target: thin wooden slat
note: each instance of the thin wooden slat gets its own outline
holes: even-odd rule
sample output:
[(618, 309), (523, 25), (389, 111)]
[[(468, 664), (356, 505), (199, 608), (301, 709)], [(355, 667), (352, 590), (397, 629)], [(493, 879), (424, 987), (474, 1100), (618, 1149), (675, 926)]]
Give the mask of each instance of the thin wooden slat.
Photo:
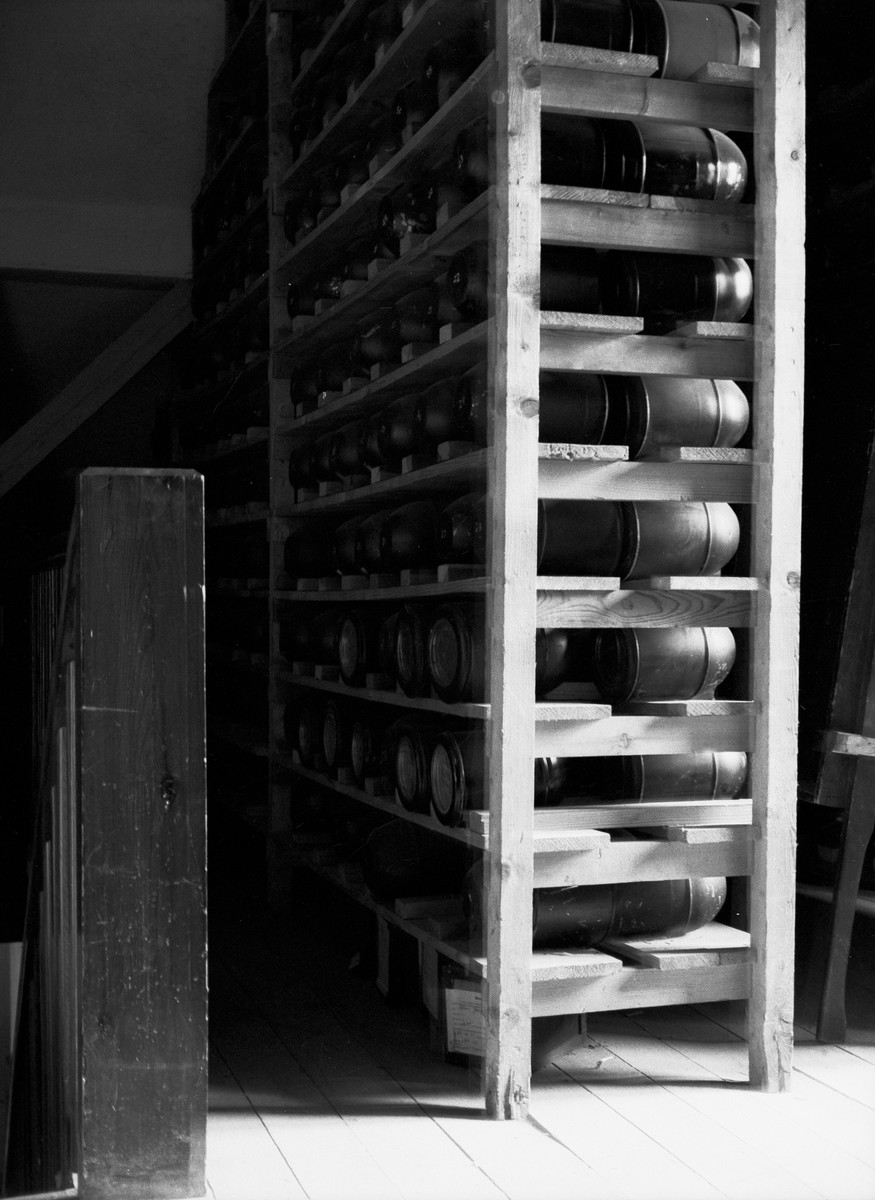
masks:
[(374, 701), (407, 709), (441, 713), (446, 715), (478, 720), (488, 720), (491, 707), (486, 703), (462, 702), (451, 704), (428, 697), (409, 697), (400, 691), (387, 691), (369, 688), (353, 688), (339, 681), (323, 680), (301, 675), (294, 676), (283, 673), (277, 680), (299, 687), (343, 695), (354, 701)]
[(642, 374), (667, 375), (697, 378), (729, 378), (745, 382), (754, 378), (754, 352), (750, 343), (733, 339), (691, 339), (674, 335), (638, 335), (616, 336), (585, 332), (564, 331), (560, 333), (544, 328), (541, 335), (541, 366), (543, 370), (593, 372), (607, 374)]
[(533, 1015), (540, 1016), (579, 1012), (600, 1012), (612, 1010), (747, 998), (751, 988), (751, 964), (734, 963), (667, 972), (639, 966), (626, 967), (622, 971), (591, 980), (560, 980), (533, 984)]
[(727, 87), (617, 74), (549, 64), (549, 54), (541, 69), (543, 111), (582, 116), (627, 118), (699, 125), (727, 130), (752, 131), (754, 127), (753, 89)]
[[(604, 804), (566, 805), (556, 808), (538, 808), (533, 811), (534, 843), (536, 853), (543, 838), (561, 831), (573, 832), (591, 828), (597, 830), (682, 823), (688, 826), (737, 824), (743, 826), (751, 824), (752, 804), (751, 799), (738, 799), (725, 801), (672, 799), (667, 800)], [(477, 810), (467, 813), (467, 825), (471, 830), (488, 836), (490, 817), (489, 812)]]
[(758, 704), (745, 700), (723, 699), (694, 699), (692, 700), (670, 700), (630, 701), (614, 709), (624, 714), (644, 716), (651, 715), (658, 717), (682, 717), (733, 716), (743, 714), (751, 716), (758, 711)]
[(535, 751), (537, 756), (605, 756), (628, 753), (673, 754), (695, 753), (704, 745), (713, 750), (749, 751), (753, 743), (753, 721), (748, 715), (729, 717), (705, 717), (612, 716), (583, 723), (569, 720), (544, 721), (536, 711)]
[(751, 503), (753, 467), (745, 464), (693, 463), (612, 462), (541, 459), (539, 463), (538, 480), (539, 497), (545, 499), (593, 499), (711, 501), (721, 500), (738, 504)]
[(676, 211), (562, 199), (544, 195), (545, 188), (542, 184), (542, 241), (548, 244), (719, 256), (752, 257), (754, 252), (754, 227), (748, 219), (735, 220), (723, 214), (710, 214), (694, 211)]
[(487, 1111), (496, 1118), (522, 1117), (529, 1106), (531, 1057), (532, 835), (529, 817), (534, 736), (535, 615), (532, 565), (537, 559), (537, 401), (539, 383), (540, 153), (540, 91), (537, 73), (519, 69), (519, 64), (538, 62), (539, 7), (535, 0), (509, 0), (495, 7), (496, 84), (490, 118), (496, 151), (495, 204), (490, 213), (490, 283), (495, 304), (489, 344), (489, 360), (494, 468), (489, 480), (491, 589), (488, 607), (490, 646), (488, 684), (493, 713), (488, 732), (489, 790), (494, 818), (486, 864), (486, 955), (490, 966), (486, 1000), (485, 1088)]
[(613, 841), (594, 855), (588, 852), (559, 852), (538, 854), (535, 861), (535, 887), (562, 887), (701, 877), (731, 876), (736, 877), (749, 875), (752, 858), (751, 845), (747, 843), (719, 843), (689, 844), (658, 840)]
[(672, 970), (739, 961), (739, 956), (748, 955), (750, 947), (750, 935), (744, 931), (713, 921), (701, 928), (675, 937), (608, 938), (601, 944), (604, 949), (640, 963), (661, 970)]
[(610, 445), (597, 445), (566, 443), (538, 443), (538, 458), (544, 460), (555, 459), (573, 461), (598, 461), (605, 462), (628, 461), (629, 457), (629, 450), (628, 446)]
[(761, 704), (750, 776), (754, 802), (754, 820), (762, 834), (755, 844), (750, 910), (753, 954), (756, 963), (749, 1013), (750, 1081), (767, 1091), (785, 1090), (790, 1082), (792, 1047), (797, 700), (800, 575), (801, 467), (804, 339), (805, 117), (805, 15), (796, 0), (774, 0), (760, 7), (761, 49), (760, 85), (756, 92), (757, 136), (755, 160), (759, 244), (756, 311), (757, 385), (754, 397), (755, 453), (771, 470), (762, 472), (752, 540), (752, 575), (770, 581), (769, 612), (754, 631), (751, 650), (754, 694)]
[(655, 75), (658, 69), (658, 57), (651, 55), (639, 54), (554, 42), (542, 42), (540, 49), (542, 66), (552, 66), (599, 71), (604, 73), (649, 77)]
[(544, 576), (538, 580), (537, 619), (539, 626), (565, 628), (655, 628), (688, 625), (707, 627), (751, 627), (756, 621), (756, 595), (741, 591), (643, 590), (580, 591), (553, 591)]

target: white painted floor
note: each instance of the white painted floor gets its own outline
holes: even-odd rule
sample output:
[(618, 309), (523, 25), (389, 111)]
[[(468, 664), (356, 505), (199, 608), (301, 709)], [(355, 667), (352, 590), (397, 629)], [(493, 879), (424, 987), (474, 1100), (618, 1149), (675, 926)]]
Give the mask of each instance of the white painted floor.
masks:
[[(535, 1075), (530, 1119), (506, 1124), (486, 1120), (475, 1079), (429, 1054), (425, 1012), (386, 1004), (371, 982), (345, 970), (351, 938), (337, 934), (336, 914), (324, 914), (303, 911), (279, 924), (240, 920), (215, 927), (211, 949), (211, 1074), (208, 1158), (209, 1194), (217, 1200), (572, 1200), (705, 1200), (710, 1196), (748, 1200), (875, 1200), (875, 992), (871, 990), (871, 928), (862, 929), (853, 986), (851, 1043), (840, 1047), (817, 1045), (812, 1034), (819, 938), (803, 936), (793, 1091), (767, 1096), (746, 1086), (747, 1050), (739, 1035), (744, 1008), (738, 1003), (640, 1010), (591, 1016), (587, 1041)], [(818, 924), (825, 911), (811, 901), (801, 913)]]

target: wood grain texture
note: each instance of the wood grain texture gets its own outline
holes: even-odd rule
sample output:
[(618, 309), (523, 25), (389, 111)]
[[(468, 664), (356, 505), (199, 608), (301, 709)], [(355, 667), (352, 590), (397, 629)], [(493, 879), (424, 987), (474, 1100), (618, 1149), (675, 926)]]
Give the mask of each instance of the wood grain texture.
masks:
[(490, 658), (489, 791), (492, 822), (489, 853), (486, 857), (486, 954), (487, 960), (485, 1086), (487, 1112), (497, 1118), (524, 1117), (529, 1104), (531, 1052), (532, 838), (530, 815), (534, 728), (535, 566), (537, 534), (537, 422), (531, 416), (539, 385), (540, 195), (540, 89), (536, 72), (528, 69), (539, 57), (539, 7), (535, 0), (509, 0), (495, 7), (496, 74), (490, 119), (495, 149), (495, 201), (490, 212), (490, 290), (495, 303), (490, 332), (489, 355), (494, 468), (489, 479), (492, 591), (489, 596)]
[(535, 746), (537, 756), (562, 756), (581, 757), (636, 753), (669, 754), (693, 753), (705, 746), (715, 750), (751, 750), (753, 741), (753, 720), (747, 715), (727, 717), (609, 716), (584, 722), (568, 720), (542, 721), (538, 704)]
[(621, 971), (590, 980), (564, 980), (534, 983), (532, 1000), (533, 1014), (539, 1016), (575, 1012), (591, 1013), (612, 1010), (746, 998), (750, 992), (751, 965), (744, 963), (731, 963), (667, 972), (639, 966), (626, 967)]
[(548, 578), (540, 577), (537, 604), (537, 619), (539, 626), (565, 628), (655, 628), (687, 625), (707, 627), (751, 627), (756, 621), (756, 594), (736, 590), (665, 590), (629, 589), (597, 591), (555, 591), (550, 588)]
[[(668, 800), (602, 804), (566, 805), (556, 808), (536, 808), (533, 813), (535, 853), (547, 848), (546, 839), (554, 833), (566, 832), (580, 836), (583, 831), (592, 832), (613, 828), (683, 825), (688, 826), (733, 825), (750, 826), (752, 807), (750, 799), (720, 801), (676, 798)], [(488, 812), (473, 811), (467, 814), (467, 826), (473, 832), (488, 834), (489, 816)], [(600, 837), (593, 847), (606, 843), (606, 837)]]
[(761, 43), (760, 85), (756, 92), (758, 135), (756, 157), (758, 236), (761, 247), (757, 280), (756, 323), (757, 385), (754, 396), (755, 451), (759, 461), (772, 463), (760, 476), (752, 545), (753, 574), (769, 582), (770, 598), (768, 616), (757, 625), (752, 642), (753, 694), (762, 707), (756, 722), (756, 752), (750, 762), (755, 821), (762, 835), (755, 845), (751, 898), (751, 932), (755, 967), (749, 1014), (750, 1081), (767, 1091), (783, 1090), (789, 1087), (792, 1049), (797, 714), (805, 268), (804, 257), (805, 199), (805, 22), (803, 6), (795, 0), (771, 0), (760, 7)]
[(194, 472), (88, 471), (80, 477), (77, 515), (80, 525), (80, 659), (81, 853), (83, 868), (81, 911), (82, 1196), (95, 1200), (134, 1196), (171, 1197), (203, 1195), (206, 1093), (205, 787), (202, 480)]
[(614, 841), (594, 852), (559, 852), (539, 854), (535, 861), (535, 887), (559, 887), (720, 876), (743, 876), (749, 874), (752, 855), (750, 844), (740, 843), (689, 844), (660, 840)]
[(615, 51), (595, 47), (574, 45), (552, 42), (542, 42), (540, 49), (542, 66), (557, 66), (600, 71), (606, 73), (650, 77), (656, 74), (658, 67), (658, 60), (655, 56)]
[(738, 88), (633, 76), (552, 64), (544, 58), (542, 46), (542, 104), (544, 111), (583, 116), (603, 116), (631, 119), (645, 117), (649, 120), (749, 131), (754, 127), (753, 88)]
[(688, 254), (752, 257), (754, 252), (754, 230), (749, 220), (734, 218), (725, 214), (710, 214), (697, 211), (676, 211), (611, 203), (552, 198), (542, 198), (542, 240), (549, 244)]
[(725, 501), (738, 504), (750, 503), (753, 468), (744, 463), (678, 462), (657, 463), (642, 461), (628, 462), (593, 459), (550, 458), (539, 461), (539, 496), (544, 499), (637, 500)]
[(541, 330), (541, 365), (544, 370), (593, 372), (608, 374), (641, 374), (668, 375), (699, 378), (729, 378), (745, 382), (754, 378), (754, 347), (745, 340), (692, 338), (674, 335), (618, 335), (568, 329), (560, 332), (548, 327)]

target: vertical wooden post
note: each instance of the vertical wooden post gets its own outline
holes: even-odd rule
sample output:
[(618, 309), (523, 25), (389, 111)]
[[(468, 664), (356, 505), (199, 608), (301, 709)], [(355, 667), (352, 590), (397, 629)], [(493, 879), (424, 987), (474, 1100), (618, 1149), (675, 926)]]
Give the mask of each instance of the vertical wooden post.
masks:
[[(287, 134), (288, 114), (292, 77), (293, 15), (271, 0), (267, 17), (268, 119), (268, 160), (269, 164), (268, 205), (269, 260), (272, 267), (282, 259), (289, 246), (283, 231), (283, 204), (280, 184), (289, 165), (289, 147)], [(278, 411), (289, 395), (284, 381), (276, 381), (272, 362), (269, 370), (270, 406), (269, 464), (271, 506), (268, 525), (270, 563), (269, 604), (270, 637), (269, 654), (269, 706), (270, 720), (269, 741), (272, 749), (283, 732), (277, 727), (278, 653), (278, 629), (274, 619), (276, 581), (281, 572), (280, 544), (275, 540), (277, 497), (283, 495), (285, 458), (277, 443)], [(280, 906), (288, 900), (291, 869), (283, 850), (283, 837), (288, 834), (291, 824), (288, 777), (272, 751), (270, 758), (267, 846), (268, 893), (272, 904)], [(285, 300), (273, 275), (269, 282), (269, 326), (271, 347), (288, 322)]]
[(79, 479), (78, 517), (80, 524), (79, 744), (80, 836), (81, 1171), (78, 1191), (83, 1200), (189, 1197), (203, 1195), (206, 1105), (206, 982), (203, 484), (195, 472), (87, 470)]
[(530, 1084), (532, 897), (532, 786), (534, 751), (534, 654), (535, 650), (540, 233), (540, 140), (539, 5), (537, 0), (501, 0), (495, 6), (496, 79), (491, 97), (495, 156), (495, 205), (491, 212), (490, 263), (493, 306), (490, 351), (494, 468), (491, 480), (490, 699), (491, 704), (489, 793), (491, 798), (490, 849), (487, 858), (487, 930), (486, 1103), (490, 1116), (516, 1118), (527, 1112)]
[(751, 778), (757, 835), (751, 883), (751, 928), (754, 963), (748, 1025), (751, 1082), (768, 1091), (784, 1090), (789, 1085), (792, 1045), (795, 882), (795, 843), (802, 420), (803, 400), (804, 214), (805, 181), (804, 0), (769, 0), (761, 5), (761, 68), (756, 100), (756, 150), (758, 267), (756, 300), (757, 324), (757, 383), (754, 412), (759, 482), (753, 543), (753, 571), (766, 585), (769, 601), (753, 639), (754, 692), (760, 705)]

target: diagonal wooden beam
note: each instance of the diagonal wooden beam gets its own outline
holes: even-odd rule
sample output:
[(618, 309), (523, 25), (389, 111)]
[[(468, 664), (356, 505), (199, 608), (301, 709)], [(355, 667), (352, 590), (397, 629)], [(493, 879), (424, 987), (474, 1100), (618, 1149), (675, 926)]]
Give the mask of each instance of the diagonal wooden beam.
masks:
[(180, 281), (114, 342), (97, 356), (84, 370), (25, 424), (0, 445), (0, 496), (5, 495), (106, 403), (190, 322), (190, 281)]

